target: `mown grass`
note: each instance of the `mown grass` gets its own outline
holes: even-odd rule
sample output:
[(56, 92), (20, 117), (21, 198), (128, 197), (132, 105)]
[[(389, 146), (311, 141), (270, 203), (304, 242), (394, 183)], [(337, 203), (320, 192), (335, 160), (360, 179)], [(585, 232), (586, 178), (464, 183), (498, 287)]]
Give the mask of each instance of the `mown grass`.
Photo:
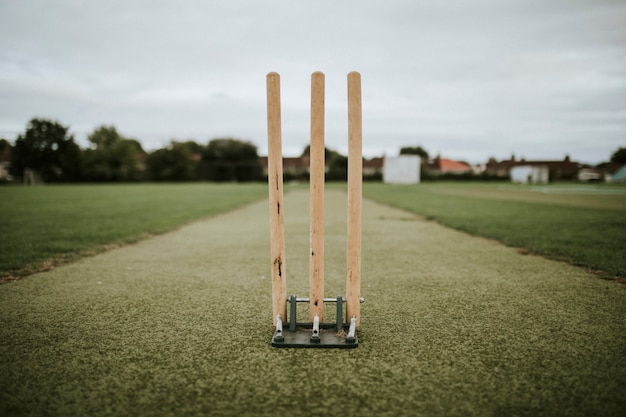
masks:
[[(557, 184), (541, 188), (495, 184), (447, 183), (429, 183), (410, 186), (388, 186), (381, 184), (365, 184), (363, 196), (397, 207), (408, 210), (458, 230), (498, 240), (509, 246), (518, 247), (528, 252), (570, 262), (599, 272), (604, 276), (622, 278), (626, 276), (626, 194), (623, 188), (593, 188), (582, 186), (565, 186)], [(608, 190), (616, 190), (616, 194), (609, 194)]]
[(12, 279), (34, 272), (51, 268), (55, 265), (76, 259), (81, 256), (100, 252), (106, 248), (135, 242), (150, 235), (163, 233), (190, 221), (229, 210), (267, 196), (267, 190), (265, 184), (229, 184), (223, 185), (203, 183), (188, 184), (71, 185), (60, 185), (36, 187), (0, 187), (0, 280)]
[[(476, 238), (382, 204), (365, 201), (363, 214), (362, 323), (357, 350), (273, 349), (270, 342), (273, 332), (267, 202), (259, 202), (142, 242), (5, 285), (0, 286), (0, 416), (174, 416), (288, 416), (427, 417), (542, 416), (624, 416), (626, 377), (626, 285), (593, 278), (584, 270), (537, 256), (519, 256), (515, 250), (485, 239)], [(285, 196), (286, 270), (288, 293), (308, 295), (308, 192), (298, 189)], [(345, 288), (346, 197), (335, 190), (326, 194), (326, 295), (342, 294)], [(325, 312), (332, 317), (332, 304)]]
[[(162, 233), (190, 221), (222, 212), (267, 196), (266, 184), (221, 184), (196, 183), (189, 184), (65, 185), (34, 187), (0, 187), (0, 280), (10, 280), (116, 246), (135, 242), (150, 235)], [(540, 193), (534, 187), (497, 184), (454, 183), (425, 183), (414, 186), (390, 186), (378, 183), (365, 183), (364, 190), (365, 197), (411, 211), (456, 229), (501, 241), (507, 245), (521, 248), (526, 251), (573, 263), (613, 277), (626, 278), (626, 194), (593, 194), (590, 187), (578, 187), (579, 193), (558, 193), (562, 185), (552, 185), (546, 188), (556, 193)], [(341, 184), (329, 184), (329, 188), (346, 188)]]

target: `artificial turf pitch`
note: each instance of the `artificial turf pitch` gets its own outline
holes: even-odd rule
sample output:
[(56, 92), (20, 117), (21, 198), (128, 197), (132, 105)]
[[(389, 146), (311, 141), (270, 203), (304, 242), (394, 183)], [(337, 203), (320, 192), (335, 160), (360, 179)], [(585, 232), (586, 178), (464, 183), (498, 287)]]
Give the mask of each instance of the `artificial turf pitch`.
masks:
[[(626, 414), (626, 285), (602, 279), (576, 267), (534, 256), (525, 256), (498, 243), (457, 232), (404, 212), (365, 200), (363, 216), (363, 303), (359, 347), (353, 350), (277, 349), (270, 346), (272, 334), (268, 207), (265, 200), (129, 246), (0, 286), (0, 415), (109, 415), (324, 416), (329, 415), (360, 416), (525, 416), (617, 416)], [(285, 197), (287, 248), (286, 268), (288, 293), (308, 295), (308, 192), (294, 190)], [(345, 294), (346, 193), (331, 189), (326, 195), (326, 295), (332, 296)]]

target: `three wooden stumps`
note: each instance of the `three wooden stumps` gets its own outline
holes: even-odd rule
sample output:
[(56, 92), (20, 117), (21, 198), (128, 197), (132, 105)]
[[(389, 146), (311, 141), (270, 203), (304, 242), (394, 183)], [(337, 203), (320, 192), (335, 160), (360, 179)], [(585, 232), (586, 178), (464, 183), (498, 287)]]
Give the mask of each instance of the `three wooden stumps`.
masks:
[[(276, 328), (272, 342), (274, 347), (323, 347), (352, 348), (358, 346), (356, 330), (360, 325), (361, 254), (362, 170), (362, 135), (361, 78), (358, 72), (348, 73), (348, 213), (346, 297), (326, 298), (324, 294), (324, 239), (325, 127), (325, 75), (321, 72), (314, 72), (311, 77), (310, 174), (310, 229), (309, 298), (299, 298), (293, 295), (288, 298), (286, 288), (283, 175), (280, 88), (280, 77), (278, 73), (272, 72), (267, 75), (268, 161), (268, 184), (269, 192), (273, 317)], [(309, 322), (297, 323), (297, 303), (309, 303)], [(324, 321), (324, 303), (336, 303), (335, 323)], [(287, 324), (289, 329), (283, 329), (283, 323)], [(345, 317), (343, 311), (344, 303), (346, 307)], [(289, 317), (287, 311), (289, 305)]]

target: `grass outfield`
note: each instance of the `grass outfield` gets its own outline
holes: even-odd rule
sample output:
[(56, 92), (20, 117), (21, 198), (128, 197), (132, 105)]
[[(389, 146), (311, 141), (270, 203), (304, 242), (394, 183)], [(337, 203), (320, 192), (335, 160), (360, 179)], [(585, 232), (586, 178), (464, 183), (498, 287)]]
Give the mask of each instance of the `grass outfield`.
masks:
[[(271, 347), (272, 327), (268, 206), (264, 200), (187, 225), (177, 230), (0, 286), (0, 416), (287, 416), (302, 417), (335, 415), (365, 417), (450, 416), (623, 416), (626, 408), (626, 338), (626, 285), (596, 278), (583, 269), (537, 256), (521, 256), (515, 249), (445, 227), (412, 214), (368, 200), (364, 201), (363, 246), (362, 326), (357, 349), (343, 351), (277, 349)], [(284, 198), (287, 250), (285, 269), (289, 294), (305, 295), (308, 287), (308, 192), (295, 189)], [(345, 294), (346, 195), (338, 189), (326, 194), (326, 295)]]
[(52, 185), (40, 187), (0, 187), (0, 281), (47, 269), (88, 254), (94, 254), (115, 246), (132, 243), (148, 236), (165, 232), (193, 220), (229, 210), (267, 196), (267, 186), (262, 184), (224, 185), (198, 183), (194, 184), (137, 184), (115, 185)]
[(367, 183), (364, 188), (365, 197), (408, 210), (452, 228), (473, 234), (497, 240), (511, 246), (555, 259), (562, 260), (599, 272), (603, 277), (626, 278), (626, 187), (599, 185), (581, 185), (517, 186), (509, 184), (443, 183), (425, 183), (413, 186), (389, 186), (377, 183)]
[[(62, 185), (41, 187), (0, 187), (0, 281), (9, 280), (124, 244), (135, 242), (148, 236), (165, 232), (193, 220), (225, 211), (261, 198), (267, 198), (266, 184), (225, 185), (203, 184)], [(560, 184), (534, 187), (505, 184), (447, 183), (423, 183), (416, 186), (388, 186), (378, 183), (365, 183), (364, 196), (411, 211), (462, 231), (499, 240), (505, 244), (595, 270), (607, 277), (626, 278), (626, 187), (566, 185)], [(332, 183), (328, 189), (343, 186)]]

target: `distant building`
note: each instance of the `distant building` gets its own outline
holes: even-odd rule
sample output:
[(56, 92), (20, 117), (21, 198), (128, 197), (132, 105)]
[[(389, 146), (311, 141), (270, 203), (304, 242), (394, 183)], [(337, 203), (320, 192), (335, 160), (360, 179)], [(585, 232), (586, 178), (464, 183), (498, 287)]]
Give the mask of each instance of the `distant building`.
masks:
[(363, 177), (374, 177), (382, 175), (383, 171), (384, 162), (384, 158), (380, 157), (376, 157), (369, 159), (363, 159)]
[(511, 181), (515, 183), (530, 184), (547, 184), (549, 181), (549, 171), (547, 166), (537, 165), (519, 165), (511, 168), (510, 173)]
[(510, 176), (512, 168), (519, 166), (540, 166), (547, 167), (550, 181), (559, 180), (571, 180), (576, 179), (579, 170), (585, 166), (581, 163), (570, 161), (568, 155), (564, 160), (558, 161), (528, 161), (523, 158), (517, 161), (514, 156), (509, 160), (504, 160), (499, 162), (492, 158), (486, 163), (485, 170), (488, 174), (503, 177)]
[(0, 182), (11, 181), (13, 177), (9, 174), (11, 155), (11, 147), (12, 146), (8, 145), (1, 149), (0, 150)]
[[(304, 176), (308, 175), (309, 171), (310, 159), (308, 156), (303, 156), (299, 157), (283, 157), (283, 173), (288, 176), (297, 177)], [(263, 175), (267, 177), (268, 171), (268, 158), (269, 157), (265, 156), (260, 157), (260, 161), (263, 171)], [(328, 169), (328, 161), (325, 161), (326, 165), (326, 172)]]
[(440, 175), (449, 174), (454, 174), (458, 175), (473, 172), (473, 168), (468, 164), (464, 162), (438, 157), (429, 160), (425, 167), (429, 174), (436, 176)]
[(598, 170), (591, 168), (583, 168), (579, 170), (577, 175), (577, 179), (582, 182), (594, 182), (601, 181), (602, 179), (602, 175)]
[[(286, 177), (301, 178), (308, 177), (310, 165), (310, 159), (308, 155), (305, 156), (297, 157), (283, 157), (283, 171)], [(376, 157), (369, 159), (363, 159), (363, 178), (381, 176), (383, 171), (383, 157)], [(259, 158), (263, 171), (263, 175), (267, 177), (268, 169), (268, 156), (262, 156)], [(325, 159), (326, 173), (329, 169), (329, 160)]]
[(0, 162), (0, 182), (8, 181), (12, 181), (12, 177), (9, 173), (9, 169), (10, 165), (9, 162), (6, 162), (2, 161), (4, 162)]

